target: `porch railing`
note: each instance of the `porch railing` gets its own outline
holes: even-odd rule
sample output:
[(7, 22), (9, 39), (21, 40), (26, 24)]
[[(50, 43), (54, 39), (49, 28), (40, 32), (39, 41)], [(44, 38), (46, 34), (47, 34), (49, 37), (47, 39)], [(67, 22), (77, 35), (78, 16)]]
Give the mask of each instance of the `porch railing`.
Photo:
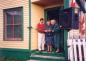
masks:
[(69, 61), (86, 61), (86, 43), (85, 38), (81, 39), (68, 39), (68, 57)]

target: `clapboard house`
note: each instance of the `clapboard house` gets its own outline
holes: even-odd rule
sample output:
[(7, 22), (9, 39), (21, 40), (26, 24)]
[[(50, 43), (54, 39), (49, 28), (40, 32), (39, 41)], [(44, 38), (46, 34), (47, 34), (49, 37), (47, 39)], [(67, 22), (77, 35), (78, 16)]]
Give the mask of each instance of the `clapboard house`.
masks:
[[(83, 12), (83, 16), (86, 11), (85, 12), (84, 4), (85, 0), (82, 1), (82, 0), (0, 0), (0, 54), (1, 58), (3, 56), (7, 58), (16, 58), (24, 60), (28, 60), (29, 61), (29, 59), (32, 60), (43, 60), (43, 61), (47, 60), (66, 61), (68, 60), (68, 47), (67, 43), (68, 39), (68, 35), (69, 31), (73, 29), (78, 30), (79, 30), (79, 21), (80, 17), (78, 16), (77, 16), (81, 10)], [(63, 29), (61, 29), (60, 41), (61, 41), (60, 46), (62, 51), (59, 53), (54, 52), (52, 53), (43, 52), (41, 53), (35, 50), (37, 50), (38, 49), (37, 44), (38, 46), (37, 42), (38, 44), (37, 33), (38, 33), (36, 29), (36, 27), (38, 23), (40, 18), (45, 18), (45, 23), (47, 20), (48, 19), (56, 19), (59, 23), (59, 24), (63, 26)], [(77, 8), (75, 5), (75, 1), (78, 6)], [(77, 12), (78, 10), (78, 14), (76, 15), (75, 16), (75, 12)], [(71, 3), (69, 2), (71, 1)], [(69, 5), (71, 4), (71, 6)], [(85, 20), (86, 22), (86, 19)], [(86, 45), (85, 46), (86, 48)], [(86, 49), (85, 50), (86, 52)]]

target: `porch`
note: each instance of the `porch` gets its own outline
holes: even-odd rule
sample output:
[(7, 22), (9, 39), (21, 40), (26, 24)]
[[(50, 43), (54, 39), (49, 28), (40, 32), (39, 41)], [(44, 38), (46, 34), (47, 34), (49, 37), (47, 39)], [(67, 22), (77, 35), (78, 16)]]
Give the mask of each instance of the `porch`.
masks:
[[(61, 61), (67, 60), (65, 58), (65, 53), (67, 52), (63, 51), (65, 52), (56, 53), (54, 50), (52, 53), (48, 53), (47, 51), (42, 52), (36, 51), (38, 49), (37, 42), (38, 42), (37, 35), (36, 25), (39, 23), (39, 19), (41, 18), (45, 18), (47, 21), (48, 17), (47, 14), (47, 10), (50, 10), (48, 11), (52, 10), (56, 9), (54, 10), (60, 9), (58, 11), (63, 8), (64, 4), (64, 0), (32, 0), (31, 5), (31, 20), (32, 24), (31, 22), (32, 26), (32, 27), (31, 31), (32, 29), (31, 33), (32, 31), (31, 36), (31, 42), (30, 47), (31, 45), (30, 49), (31, 47), (31, 54), (30, 59), (32, 60), (43, 61), (41, 60), (48, 61), (46, 60), (51, 61), (53, 60), (58, 61), (56, 60)], [(65, 46), (61, 47), (64, 49), (62, 50), (66, 49), (66, 42), (67, 35), (66, 32), (68, 32), (64, 30), (63, 38), (64, 40), (64, 38), (66, 39), (62, 42), (65, 43), (65, 44), (61, 44)], [(66, 37), (64, 37), (65, 34), (66, 36)], [(32, 37), (35, 36), (34, 38)]]

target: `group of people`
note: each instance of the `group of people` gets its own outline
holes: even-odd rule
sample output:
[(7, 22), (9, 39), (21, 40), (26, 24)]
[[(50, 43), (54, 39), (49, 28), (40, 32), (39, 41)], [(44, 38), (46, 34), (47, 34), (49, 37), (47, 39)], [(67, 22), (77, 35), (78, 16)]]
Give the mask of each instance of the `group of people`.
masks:
[(51, 19), (52, 20), (47, 20), (47, 22), (45, 23), (43, 18), (41, 18), (39, 23), (37, 24), (38, 36), (38, 50), (41, 51), (45, 50), (45, 46), (44, 48), (45, 44), (47, 46), (47, 50), (48, 52), (52, 52), (52, 50), (53, 46), (56, 50), (54, 51), (59, 52), (60, 50), (59, 44), (60, 40), (60, 30), (61, 26), (58, 25), (56, 21), (57, 20)]

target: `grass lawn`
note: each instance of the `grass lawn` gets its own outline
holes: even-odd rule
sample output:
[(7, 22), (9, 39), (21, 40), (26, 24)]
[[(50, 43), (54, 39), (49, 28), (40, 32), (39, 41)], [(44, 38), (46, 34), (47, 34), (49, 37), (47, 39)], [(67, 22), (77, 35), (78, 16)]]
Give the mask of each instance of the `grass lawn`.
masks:
[(0, 61), (24, 61), (26, 60), (22, 60), (14, 58), (10, 58), (4, 57), (0, 57)]

